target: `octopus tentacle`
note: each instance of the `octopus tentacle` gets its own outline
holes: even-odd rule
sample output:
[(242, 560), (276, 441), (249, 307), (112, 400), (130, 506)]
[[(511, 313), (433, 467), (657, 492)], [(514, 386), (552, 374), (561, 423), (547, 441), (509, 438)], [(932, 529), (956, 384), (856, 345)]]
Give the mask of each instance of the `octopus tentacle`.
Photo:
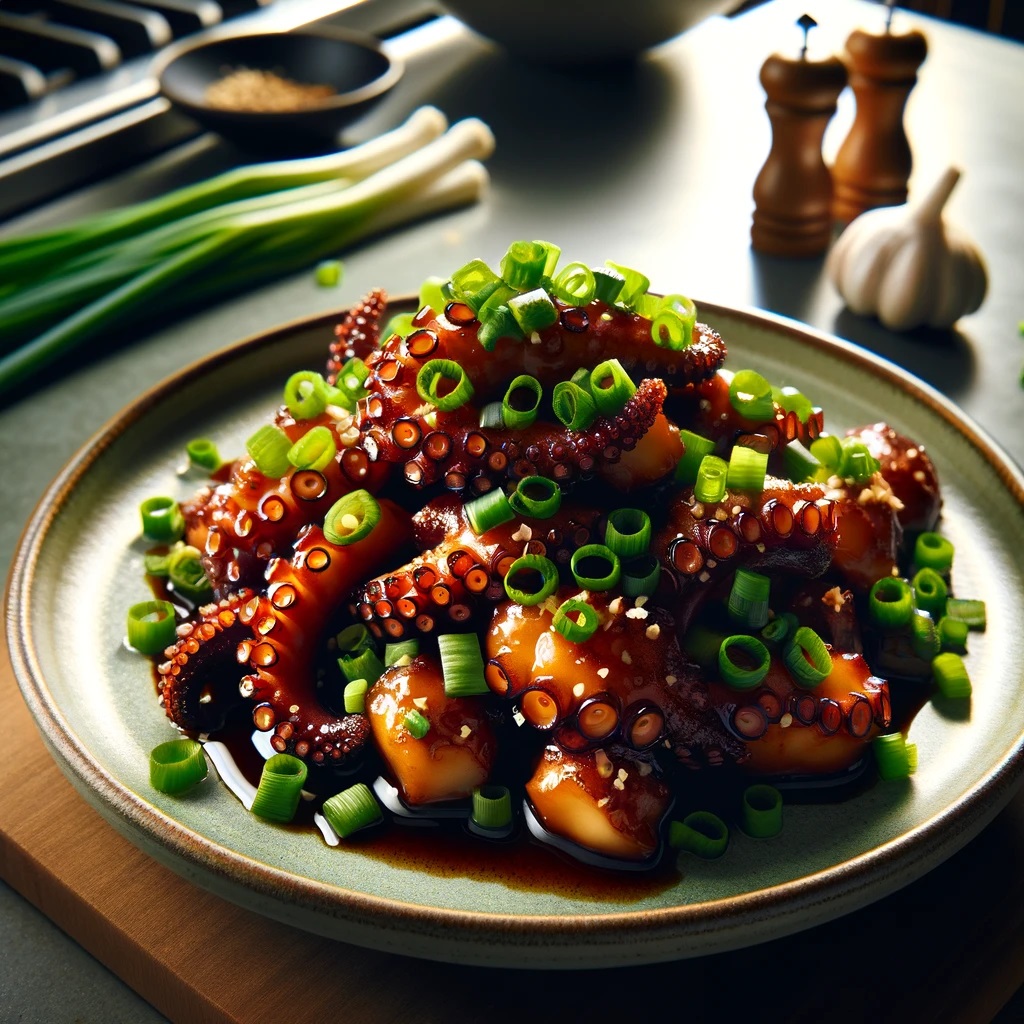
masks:
[(357, 304), (346, 313), (341, 323), (335, 327), (334, 338), (329, 347), (326, 378), (330, 384), (334, 384), (341, 369), (352, 358), (366, 359), (378, 346), (381, 326), (380, 322), (387, 302), (387, 295), (382, 288), (374, 288)]
[(240, 610), (240, 619), (248, 626), (251, 634), (237, 645), (236, 661), (252, 670), (240, 682), (241, 693), (255, 702), (252, 718), (258, 730), (272, 732), (271, 745), (279, 752), (288, 752), (317, 764), (342, 764), (362, 749), (370, 733), (365, 716), (352, 714), (336, 715), (322, 705), (316, 692), (316, 657), (350, 590), (391, 552), (408, 542), (409, 515), (389, 501), (380, 501), (381, 519), (368, 537), (342, 547), (327, 541), (320, 526), (308, 526), (300, 535), (291, 559), (275, 559), (266, 570), (266, 593), (249, 601)]

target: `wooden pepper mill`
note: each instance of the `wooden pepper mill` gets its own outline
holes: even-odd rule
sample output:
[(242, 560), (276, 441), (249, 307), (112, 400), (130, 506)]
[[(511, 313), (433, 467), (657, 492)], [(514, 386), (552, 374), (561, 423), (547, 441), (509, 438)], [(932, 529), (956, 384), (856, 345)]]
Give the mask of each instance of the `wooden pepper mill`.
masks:
[(822, 61), (807, 60), (807, 31), (817, 23), (806, 14), (797, 22), (805, 31), (804, 45), (798, 61), (772, 54), (761, 68), (760, 79), (768, 98), (766, 108), (772, 127), (772, 148), (754, 184), (755, 209), (751, 234), (753, 249), (764, 253), (790, 257), (811, 257), (823, 253), (830, 244), (833, 223), (831, 175), (822, 158), (822, 141), (828, 122), (835, 113), (837, 100), (848, 79), (845, 65), (835, 57)]
[(849, 133), (839, 150), (833, 167), (834, 215), (837, 221), (847, 223), (866, 210), (878, 207), (900, 205), (907, 201), (907, 186), (912, 164), (911, 150), (903, 125), (904, 108), (920, 67), (928, 53), (926, 39), (919, 31), (892, 35), (890, 28), (892, 9), (891, 5), (885, 33), (877, 36), (857, 29), (847, 39), (846, 50), (850, 79), (856, 102), (856, 114)]

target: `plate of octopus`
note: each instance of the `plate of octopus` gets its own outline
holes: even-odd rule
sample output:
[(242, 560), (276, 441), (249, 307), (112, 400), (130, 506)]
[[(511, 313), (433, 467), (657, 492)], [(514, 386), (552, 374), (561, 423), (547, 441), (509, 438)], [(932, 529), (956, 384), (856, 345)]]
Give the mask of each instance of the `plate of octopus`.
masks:
[(853, 346), (779, 317), (648, 293), (646, 279), (628, 268), (551, 267), (551, 246), (516, 242), (496, 272), (477, 260), (413, 298), (392, 302), (378, 289), (348, 311), (287, 324), (191, 364), (128, 407), (64, 468), (26, 529), (8, 588), (8, 638), (20, 687), (52, 753), (71, 780), (113, 825), (156, 859), (234, 902), (313, 932), (383, 950), (472, 965), (592, 967), (661, 961), (738, 948), (813, 926), (878, 899), (929, 871), (979, 832), (1009, 800), (1021, 776), (1024, 705), (1016, 699), (1024, 663), (1023, 480), (1020, 470), (949, 402), (905, 372)]

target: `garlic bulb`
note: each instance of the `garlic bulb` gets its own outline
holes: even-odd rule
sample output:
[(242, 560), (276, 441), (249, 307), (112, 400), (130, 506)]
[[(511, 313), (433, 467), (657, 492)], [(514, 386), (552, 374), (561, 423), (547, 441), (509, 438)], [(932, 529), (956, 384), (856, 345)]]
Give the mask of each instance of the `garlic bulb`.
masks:
[(884, 325), (894, 330), (905, 330), (924, 325), (940, 328), (951, 326), (958, 318), (979, 308), (987, 289), (987, 273), (980, 253), (968, 238), (943, 223), (942, 210), (961, 174), (951, 167), (919, 206), (907, 205), (869, 210), (853, 220), (833, 246), (826, 265), (827, 274), (853, 313), (875, 314)]

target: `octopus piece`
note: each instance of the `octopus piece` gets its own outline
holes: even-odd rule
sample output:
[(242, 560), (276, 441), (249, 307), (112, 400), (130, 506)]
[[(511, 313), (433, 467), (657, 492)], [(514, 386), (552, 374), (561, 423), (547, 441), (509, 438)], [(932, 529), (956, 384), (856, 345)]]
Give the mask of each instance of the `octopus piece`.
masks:
[(496, 610), (485, 640), (486, 679), (493, 692), (514, 702), (528, 724), (551, 735), (560, 748), (577, 751), (614, 741), (634, 750), (667, 749), (686, 767), (714, 766), (744, 757), (742, 745), (724, 728), (713, 709), (702, 677), (682, 656), (671, 619), (665, 611), (643, 603), (638, 606), (619, 597), (608, 600), (601, 594), (580, 594), (597, 612), (602, 624), (586, 642), (575, 643), (552, 628), (553, 612), (565, 597), (578, 595), (579, 591), (564, 591), (558, 598), (533, 607), (507, 602)]
[(567, 565), (574, 550), (594, 540), (599, 513), (588, 508), (563, 506), (551, 519), (521, 518), (496, 526), (479, 536), (473, 531), (460, 498), (446, 494), (433, 500), (414, 516), (414, 540), (423, 553), (400, 569), (371, 578), (357, 590), (351, 611), (378, 637), (397, 640), (411, 634), (431, 634), (453, 624), (457, 627), (469, 622), (478, 611), (490, 609), (505, 596), (503, 580), (513, 562), (525, 552), (547, 556), (558, 564)]
[[(383, 758), (404, 802), (412, 807), (467, 798), (475, 788), (484, 784), (491, 773), (497, 750), (496, 739), (486, 714), (485, 703), (480, 697), (453, 697), (446, 695), (441, 665), (435, 656), (418, 655), (407, 665), (389, 667), (366, 694), (367, 715), (376, 748)], [(414, 736), (405, 724), (406, 716), (418, 712), (430, 725), (423, 737)]]
[(829, 677), (813, 688), (804, 688), (795, 682), (780, 659), (774, 655), (768, 674), (760, 685), (752, 690), (738, 691), (716, 681), (709, 685), (715, 706), (737, 736), (744, 740), (749, 757), (743, 762), (744, 770), (757, 775), (784, 778), (833, 775), (849, 770), (862, 759), (872, 739), (891, 725), (892, 715), (888, 682), (874, 676), (861, 654), (830, 652), (832, 667)]
[(334, 338), (329, 347), (329, 355), (326, 368), (326, 378), (330, 384), (334, 384), (341, 369), (351, 358), (366, 359), (378, 347), (380, 339), (380, 322), (388, 299), (383, 289), (376, 288), (370, 292), (355, 306), (346, 313), (341, 323), (335, 327)]
[(861, 592), (867, 591), (879, 579), (896, 573), (903, 532), (898, 518), (900, 505), (882, 476), (877, 473), (867, 485), (837, 492), (839, 535), (834, 556), (833, 565), (848, 585)]
[(270, 742), (275, 751), (291, 753), (314, 764), (344, 764), (361, 750), (369, 735), (369, 726), (363, 714), (335, 715), (318, 700), (316, 684), (316, 658), (351, 589), (391, 552), (409, 541), (409, 514), (387, 500), (380, 501), (381, 518), (368, 536), (342, 547), (327, 541), (320, 526), (309, 526), (301, 532), (290, 559), (275, 559), (267, 569), (265, 594), (251, 599), (240, 610), (239, 616), (251, 634), (237, 645), (236, 662), (252, 670), (241, 679), (240, 692), (254, 702), (253, 721), (258, 730), (271, 733)]
[(240, 609), (254, 597), (252, 591), (244, 590), (230, 599), (225, 599), (200, 607), (194, 620), (184, 622), (177, 627), (177, 641), (163, 653), (165, 658), (157, 667), (160, 700), (168, 717), (179, 729), (196, 734), (216, 731), (242, 702), (237, 689), (237, 672), (233, 673), (236, 646), (249, 632), (240, 617)]
[[(671, 792), (648, 761), (633, 752), (614, 748), (569, 753), (554, 743), (544, 748), (535, 772), (526, 785), (527, 800), (540, 830), (528, 819), (531, 829), (539, 839), (550, 842), (553, 836), (605, 858), (647, 865), (656, 860), (661, 848), (660, 827), (672, 804)], [(580, 857), (580, 851), (558, 844), (567, 852)]]

